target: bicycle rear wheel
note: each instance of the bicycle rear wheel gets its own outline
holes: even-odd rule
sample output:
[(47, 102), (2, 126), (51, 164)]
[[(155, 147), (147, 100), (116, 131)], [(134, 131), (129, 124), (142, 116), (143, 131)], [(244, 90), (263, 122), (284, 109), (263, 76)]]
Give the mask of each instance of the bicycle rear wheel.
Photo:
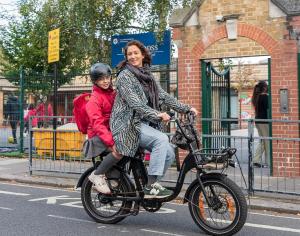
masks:
[(213, 204), (209, 206), (203, 194), (203, 192), (199, 184), (198, 184), (192, 189), (189, 204), (189, 209), (194, 222), (205, 232), (212, 235), (222, 235), (226, 236), (236, 234), (243, 226), (247, 217), (247, 205), (245, 197), (240, 188), (232, 181), (225, 176), (219, 177), (213, 176), (215, 177), (203, 179), (203, 183), (207, 196)]
[[(109, 196), (107, 196), (96, 191), (93, 187), (93, 183), (86, 178), (83, 183), (81, 191), (81, 197), (82, 203), (86, 212), (87, 212), (89, 216), (93, 218), (96, 222), (110, 224), (114, 224), (119, 222), (124, 219), (129, 212), (132, 206), (132, 201), (122, 200), (115, 200)], [(114, 190), (114, 194), (122, 196), (130, 195), (130, 188), (124, 180), (121, 178), (117, 181), (119, 181), (118, 186)]]

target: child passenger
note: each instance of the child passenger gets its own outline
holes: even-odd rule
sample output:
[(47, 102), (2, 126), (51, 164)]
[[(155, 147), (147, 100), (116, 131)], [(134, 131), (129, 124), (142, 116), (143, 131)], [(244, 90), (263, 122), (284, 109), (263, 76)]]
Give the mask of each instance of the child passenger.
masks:
[(123, 157), (116, 151), (115, 145), (109, 125), (110, 117), (115, 97), (115, 92), (112, 87), (111, 73), (111, 69), (109, 65), (102, 63), (95, 63), (90, 70), (90, 77), (93, 84), (92, 94), (86, 106), (86, 110), (89, 118), (89, 124), (87, 132), (88, 136), (88, 141), (85, 150), (86, 158), (91, 158), (99, 155), (104, 152), (108, 152), (99, 166), (91, 174), (88, 178), (95, 186), (96, 190), (104, 194), (112, 194), (106, 180), (105, 173)]

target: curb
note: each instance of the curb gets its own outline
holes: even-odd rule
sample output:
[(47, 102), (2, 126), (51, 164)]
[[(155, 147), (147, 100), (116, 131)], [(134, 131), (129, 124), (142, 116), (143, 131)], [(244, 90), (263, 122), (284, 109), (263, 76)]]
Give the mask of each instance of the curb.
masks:
[(248, 204), (248, 209), (255, 210), (271, 211), (273, 212), (289, 214), (298, 215), (300, 212), (297, 210), (288, 209), (272, 207), (268, 207), (257, 205), (251, 205), (251, 202), (249, 206)]
[(11, 182), (21, 183), (26, 184), (31, 184), (43, 186), (55, 187), (62, 188), (66, 188), (70, 189), (70, 188), (74, 189), (75, 186), (70, 184), (55, 183), (51, 183), (43, 181), (35, 180), (23, 179), (15, 178), (11, 178), (1, 177), (0, 175), (0, 181)]

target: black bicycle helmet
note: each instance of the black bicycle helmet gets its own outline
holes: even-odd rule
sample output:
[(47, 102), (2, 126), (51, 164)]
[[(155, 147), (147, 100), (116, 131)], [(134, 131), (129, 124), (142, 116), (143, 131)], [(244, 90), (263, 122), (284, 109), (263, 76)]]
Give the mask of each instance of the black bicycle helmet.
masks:
[(110, 66), (104, 63), (97, 63), (93, 65), (92, 64), (90, 71), (91, 82), (92, 81), (94, 84), (100, 77), (107, 76), (111, 76), (112, 72)]

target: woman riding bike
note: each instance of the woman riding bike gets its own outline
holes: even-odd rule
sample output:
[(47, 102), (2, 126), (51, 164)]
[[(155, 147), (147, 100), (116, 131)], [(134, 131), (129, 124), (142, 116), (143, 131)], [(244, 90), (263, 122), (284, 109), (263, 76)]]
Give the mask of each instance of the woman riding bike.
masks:
[[(76, 187), (81, 187), (81, 195), (82, 203), (86, 212), (97, 222), (107, 224), (115, 224), (132, 215), (137, 216), (142, 208), (148, 212), (157, 212), (165, 202), (169, 202), (175, 199), (182, 190), (186, 174), (193, 169), (196, 170), (195, 179), (189, 185), (186, 191), (183, 199), (183, 203), (188, 203), (190, 213), (195, 223), (205, 232), (211, 235), (228, 236), (235, 234), (243, 227), (247, 217), (247, 203), (244, 195), (240, 188), (231, 180), (226, 175), (226, 169), (229, 167), (236, 167), (234, 157), (236, 152), (236, 148), (225, 148), (213, 149), (209, 148), (201, 149), (198, 135), (194, 126), (194, 115), (191, 113), (187, 114), (187, 121), (182, 122), (169, 113), (176, 123), (177, 130), (171, 141), (180, 148), (189, 151), (181, 164), (176, 185), (172, 187), (173, 193), (169, 196), (162, 198), (147, 198), (144, 189), (148, 181), (146, 168), (143, 159), (143, 155), (138, 152), (134, 157), (125, 156), (111, 169), (116, 173), (112, 175), (107, 174), (108, 182), (110, 186), (112, 193), (108, 195), (100, 193), (94, 190), (93, 185), (87, 177), (101, 162), (103, 155), (100, 155), (100, 160), (96, 161), (97, 158), (92, 158), (93, 162), (93, 166), (87, 170), (82, 175)], [(112, 186), (112, 182), (117, 183)], [(206, 166), (206, 162), (210, 164)]]
[(190, 111), (198, 113), (196, 109), (188, 105), (181, 103), (176, 99), (164, 91), (156, 82), (152, 73), (150, 72), (151, 58), (150, 54), (144, 45), (140, 41), (133, 40), (128, 43), (124, 49), (125, 59), (119, 65), (120, 73), (119, 71), (116, 86), (117, 93), (111, 117), (111, 129), (115, 143), (116, 149), (121, 155), (134, 157), (139, 147), (147, 150), (151, 152), (148, 173), (148, 183), (144, 190), (145, 198), (162, 198), (171, 195), (172, 191), (161, 186), (158, 182), (165, 174), (168, 168), (173, 162), (175, 157), (174, 148), (169, 142), (167, 135), (160, 131), (160, 121), (169, 122), (170, 116), (165, 112), (160, 112), (160, 105), (164, 105), (177, 111), (183, 113)]

